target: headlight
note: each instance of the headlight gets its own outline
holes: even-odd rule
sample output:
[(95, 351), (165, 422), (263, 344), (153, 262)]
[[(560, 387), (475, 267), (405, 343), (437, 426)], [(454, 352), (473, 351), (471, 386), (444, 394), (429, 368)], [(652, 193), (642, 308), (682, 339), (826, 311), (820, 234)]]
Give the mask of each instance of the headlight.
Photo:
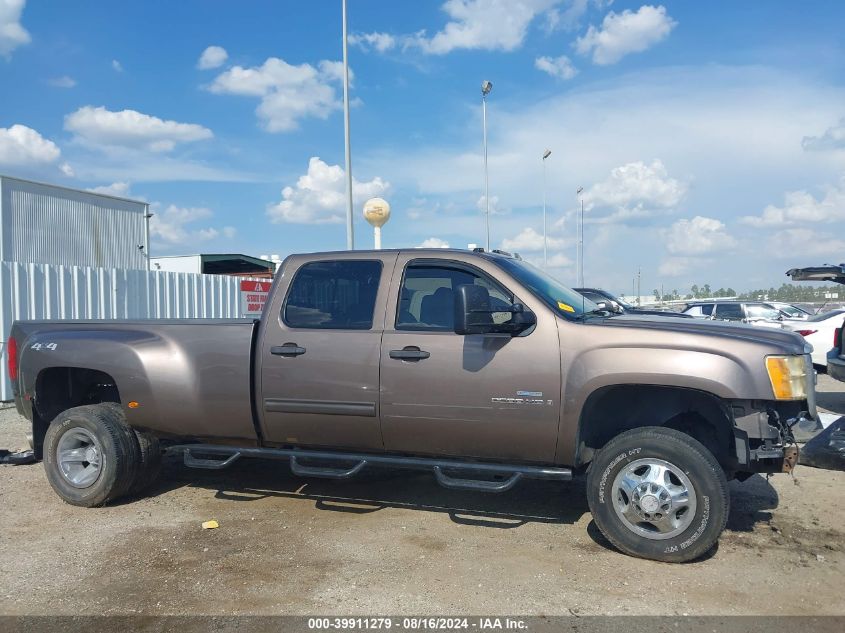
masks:
[(766, 366), (775, 397), (779, 400), (802, 400), (807, 398), (807, 366), (804, 356), (766, 356)]

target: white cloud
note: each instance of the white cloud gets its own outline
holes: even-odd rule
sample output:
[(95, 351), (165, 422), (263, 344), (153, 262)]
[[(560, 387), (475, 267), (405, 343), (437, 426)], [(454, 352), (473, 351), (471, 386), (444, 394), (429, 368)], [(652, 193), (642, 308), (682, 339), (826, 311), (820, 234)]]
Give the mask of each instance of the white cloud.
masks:
[(780, 259), (793, 260), (800, 254), (812, 253), (814, 257), (831, 256), (841, 257), (845, 250), (845, 241), (829, 234), (822, 234), (807, 228), (792, 228), (777, 232), (769, 238), (767, 253)]
[(114, 182), (112, 184), (94, 187), (87, 190), (92, 192), (120, 197), (130, 197), (130, 184), (127, 182)]
[(221, 236), (231, 238), (235, 236), (236, 231), (233, 227), (227, 226), (220, 229), (208, 226), (196, 228), (191, 226), (202, 220), (208, 220), (214, 216), (213, 212), (207, 208), (197, 207), (185, 208), (172, 205), (161, 211), (159, 203), (152, 203), (151, 208), (153, 215), (150, 219), (150, 235), (152, 239), (168, 245), (187, 244), (212, 240)]
[(61, 152), (55, 143), (45, 138), (35, 130), (24, 125), (16, 124), (8, 128), (0, 128), (0, 165), (15, 167), (39, 166), (53, 163), (59, 159)]
[[(606, 209), (613, 210), (609, 216), (605, 215), (604, 221), (623, 221), (633, 218), (649, 217), (657, 212), (673, 209), (681, 202), (687, 191), (687, 186), (682, 182), (669, 176), (662, 160), (656, 159), (649, 164), (639, 161), (629, 163), (612, 169), (609, 177), (603, 181), (593, 185), (583, 193), (583, 197), (586, 210), (591, 211)], [(593, 213), (594, 219), (601, 221), (596, 218), (601, 214)]]
[(67, 162), (63, 162), (59, 167), (60, 171), (67, 177), (75, 177), (75, 172), (71, 165)]
[(845, 149), (845, 116), (835, 125), (830, 127), (820, 136), (811, 136), (802, 138), (802, 146), (805, 150), (812, 151), (838, 150)]
[(677, 277), (688, 274), (696, 265), (700, 265), (707, 260), (703, 260), (689, 257), (679, 257), (678, 256), (665, 258), (660, 264), (658, 268), (658, 276)]
[(76, 80), (69, 76), (65, 75), (65, 76), (58, 77), (50, 79), (46, 82), (51, 86), (61, 88), (74, 88), (77, 84)]
[[(502, 249), (509, 252), (534, 252), (543, 250), (543, 235), (531, 227), (526, 227), (520, 233), (513, 238), (507, 238), (502, 241)], [(553, 237), (547, 235), (547, 250), (559, 250), (565, 247), (567, 243), (566, 239)]]
[[(344, 221), (346, 210), (346, 178), (344, 169), (337, 165), (329, 165), (317, 157), (312, 157), (309, 161), (307, 173), (299, 177), (295, 186), (286, 186), (282, 191), (282, 202), (267, 206), (267, 215), (273, 223), (293, 223), (312, 224), (339, 223)], [(379, 177), (363, 182), (357, 181), (353, 176), (353, 201), (358, 206), (369, 198), (382, 195), (388, 190), (389, 184)]]
[(426, 239), (415, 248), (449, 248), (450, 246), (448, 242), (442, 239), (435, 237), (431, 237)]
[(663, 232), (667, 250), (673, 254), (691, 256), (705, 254), (729, 249), (736, 245), (734, 238), (728, 234), (724, 223), (716, 219), (700, 216), (696, 216), (691, 219), (681, 219), (672, 224), (670, 228)]
[(158, 152), (169, 152), (179, 143), (193, 142), (213, 137), (211, 130), (200, 125), (166, 120), (132, 110), (125, 110), (117, 112), (110, 111), (103, 107), (85, 106), (65, 117), (64, 127), (75, 135), (76, 139), (86, 144), (105, 147), (120, 147)]
[(371, 49), (381, 53), (393, 49), (396, 45), (396, 38), (392, 35), (388, 33), (378, 32), (362, 33), (352, 34), (348, 36), (348, 41), (350, 45), (357, 46), (366, 52)]
[(570, 266), (573, 264), (572, 260), (562, 253), (555, 253), (548, 257), (547, 264), (547, 268), (565, 268)]
[(575, 45), (577, 52), (583, 55), (592, 54), (593, 62), (600, 65), (607, 65), (615, 63), (629, 53), (641, 52), (665, 39), (678, 23), (667, 15), (665, 7), (659, 6), (644, 5), (636, 12), (626, 10), (621, 13), (610, 12), (605, 16), (600, 30), (591, 25), (586, 34), (576, 40)]
[(118, 60), (114, 59), (113, 59), (111, 63), (113, 70), (119, 73), (123, 73), (124, 69), (122, 65)]
[[(500, 206), (500, 200), (499, 196), (494, 195), (490, 197), (489, 211), (491, 215), (502, 214), (507, 213), (507, 210)], [(487, 213), (486, 196), (483, 195), (477, 199), (476, 205), (477, 209), (483, 213)]]
[(787, 192), (784, 196), (784, 205), (780, 207), (768, 205), (760, 216), (745, 216), (740, 218), (740, 223), (756, 227), (779, 227), (814, 222), (827, 223), (845, 220), (845, 177), (838, 187), (828, 187), (823, 199), (817, 199), (806, 191), (797, 191)]
[(672, 224), (671, 227), (659, 232), (670, 255), (662, 260), (658, 268), (658, 275), (672, 277), (677, 277), (712, 265), (712, 260), (705, 257), (710, 254), (732, 249), (737, 245), (737, 241), (727, 233), (725, 224), (717, 219), (700, 216), (696, 216), (690, 219), (681, 219)]
[(202, 53), (197, 63), (197, 68), (203, 70), (218, 68), (225, 63), (228, 58), (228, 54), (226, 50), (219, 46), (208, 46)]
[(21, 24), (21, 15), (27, 0), (0, 0), (0, 56), (8, 58), (17, 47), (27, 44), (31, 41), (31, 37), (25, 28)]
[[(612, 169), (642, 158), (646, 167), (658, 156), (670, 175), (686, 193), (675, 208), (653, 210), (650, 218), (618, 224), (589, 225), (586, 234), (588, 275), (612, 290), (630, 290), (629, 270), (642, 263), (644, 280), (656, 272), (664, 246), (654, 224), (669, 226), (680, 209), (695, 210), (677, 217), (687, 217), (698, 213), (723, 220), (733, 234), (733, 223), (726, 219), (761, 211), (771, 201), (783, 206), (771, 192), (805, 189), (826, 182), (836, 183), (845, 169), (842, 152), (807, 152), (800, 145), (808, 131), (824, 130), (842, 117), (845, 88), (832, 81), (758, 65), (729, 67), (709, 64), (701, 66), (663, 67), (624, 73), (609, 81), (586, 78), (576, 91), (561, 91), (535, 101), (515, 103), (497, 102), (489, 165), (491, 188), (514, 213), (491, 219), (491, 239), (498, 245), (503, 237), (514, 237), (525, 225), (521, 211), (533, 206), (536, 213), (542, 201), (542, 173), (538, 155), (532, 160), (524, 148), (551, 148), (554, 153), (548, 161), (547, 196), (552, 222), (564, 214), (571, 229), (577, 188), (606, 180)], [(448, 217), (449, 235), (443, 234), (444, 217), (423, 215), (414, 225), (418, 235), (439, 235), (454, 244), (483, 243), (484, 218), (472, 207), (483, 187), (480, 108), (467, 108), (447, 144), (424, 141), (399, 148), (387, 143), (358, 157), (356, 167), (361, 173), (388, 174), (397, 190), (409, 190), (428, 200), (427, 208), (445, 199), (458, 203)], [(731, 257), (717, 258), (700, 270), (708, 273), (708, 282), (731, 285), (738, 265), (748, 272), (748, 285), (781, 283), (762, 249), (739, 249)], [(614, 255), (589, 257), (597, 226), (604, 226), (614, 234), (624, 234), (600, 252)], [(586, 218), (615, 211), (593, 209)], [(821, 199), (825, 193), (806, 189)], [(837, 230), (838, 225), (819, 225)]]
[(419, 47), (424, 53), (440, 55), (445, 54), (457, 49), (475, 49), (513, 51), (521, 46), (525, 38), (530, 23), (540, 14), (547, 11), (559, 2), (559, 0), (447, 0), (441, 7), (451, 20), (442, 29), (429, 38), (424, 30), (405, 39), (405, 46)]
[(591, 3), (598, 9), (603, 9), (608, 5), (612, 4), (613, 0), (569, 0), (564, 7), (554, 8), (549, 10), (546, 15), (546, 20), (545, 29), (550, 32), (560, 29), (569, 31), (575, 29), (579, 24), (581, 19), (586, 12)]
[(567, 56), (561, 56), (555, 58), (544, 56), (536, 58), (534, 64), (536, 68), (554, 77), (565, 80), (573, 78), (578, 72), (570, 60)]
[(268, 58), (261, 66), (248, 68), (235, 66), (217, 76), (208, 88), (212, 93), (259, 97), (261, 102), (255, 111), (269, 132), (284, 132), (297, 129), (301, 120), (310, 117), (325, 119), (334, 111), (342, 107), (332, 83), (342, 81), (342, 63), (324, 60), (316, 66), (309, 64), (292, 65), (280, 58)]

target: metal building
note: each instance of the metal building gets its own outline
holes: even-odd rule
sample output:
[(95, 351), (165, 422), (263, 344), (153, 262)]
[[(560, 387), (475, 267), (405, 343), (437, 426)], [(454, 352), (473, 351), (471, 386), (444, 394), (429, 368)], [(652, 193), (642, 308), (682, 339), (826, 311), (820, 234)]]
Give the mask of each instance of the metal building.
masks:
[(96, 193), (41, 183), (0, 175), (0, 261), (75, 266), (149, 270), (149, 203)]
[(150, 269), (154, 271), (241, 276), (272, 278), (276, 268), (276, 262), (241, 254), (198, 254), (194, 255), (164, 256), (150, 258)]

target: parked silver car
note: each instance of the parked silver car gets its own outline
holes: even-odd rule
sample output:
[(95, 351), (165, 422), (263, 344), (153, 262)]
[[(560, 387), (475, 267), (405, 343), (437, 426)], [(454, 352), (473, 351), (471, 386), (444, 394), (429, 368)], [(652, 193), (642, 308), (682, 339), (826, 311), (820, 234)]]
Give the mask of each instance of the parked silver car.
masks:
[(698, 301), (688, 305), (683, 313), (696, 318), (746, 323), (758, 326), (776, 328), (782, 328), (782, 316), (780, 312), (769, 304), (764, 302), (727, 300), (722, 301), (716, 300)]

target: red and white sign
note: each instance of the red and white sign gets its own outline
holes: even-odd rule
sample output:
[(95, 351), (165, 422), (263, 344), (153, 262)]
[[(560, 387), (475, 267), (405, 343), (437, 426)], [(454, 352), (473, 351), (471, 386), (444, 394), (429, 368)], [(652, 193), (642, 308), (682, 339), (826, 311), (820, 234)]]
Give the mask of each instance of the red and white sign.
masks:
[(244, 317), (260, 317), (268, 297), (271, 285), (271, 281), (256, 281), (242, 280), (240, 283), (241, 301), (240, 299), (241, 315)]

